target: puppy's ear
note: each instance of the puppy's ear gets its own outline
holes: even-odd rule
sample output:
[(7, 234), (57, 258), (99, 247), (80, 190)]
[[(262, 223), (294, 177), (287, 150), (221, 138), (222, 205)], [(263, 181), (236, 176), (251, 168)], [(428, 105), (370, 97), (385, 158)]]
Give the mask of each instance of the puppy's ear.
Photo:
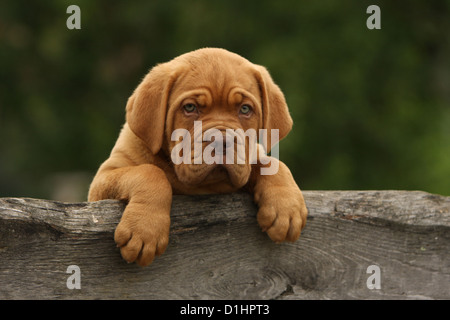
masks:
[(153, 154), (157, 154), (162, 146), (167, 112), (168, 100), (172, 86), (176, 79), (176, 74), (174, 69), (170, 67), (170, 62), (155, 66), (145, 77), (128, 100), (126, 108), (126, 120), (131, 130), (136, 135), (146, 143)]
[(293, 121), (290, 115), (284, 95), (278, 86), (275, 84), (266, 68), (258, 65), (256, 67), (256, 78), (261, 92), (262, 104), (262, 113), (263, 129), (267, 130), (268, 137), (267, 146), (267, 152), (269, 152), (273, 145), (274, 145), (279, 141), (271, 141), (270, 137), (271, 133), (271, 129), (279, 129), (279, 140), (283, 139), (290, 131), (292, 129)]

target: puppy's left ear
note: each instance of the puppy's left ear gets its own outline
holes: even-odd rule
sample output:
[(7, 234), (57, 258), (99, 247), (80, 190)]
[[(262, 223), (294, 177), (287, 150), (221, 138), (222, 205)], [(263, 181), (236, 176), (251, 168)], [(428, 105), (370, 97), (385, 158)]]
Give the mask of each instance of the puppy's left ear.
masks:
[(154, 67), (145, 77), (128, 100), (126, 108), (126, 120), (131, 130), (136, 135), (146, 143), (153, 154), (157, 154), (162, 146), (165, 126), (169, 95), (176, 78), (176, 72), (172, 66), (172, 62), (168, 62)]
[(279, 129), (279, 140), (283, 139), (290, 131), (292, 129), (293, 121), (290, 115), (284, 95), (278, 86), (275, 84), (266, 68), (256, 65), (256, 78), (261, 92), (262, 104), (262, 113), (263, 129), (266, 129), (268, 134), (267, 148), (267, 152), (279, 141), (271, 141), (270, 137), (271, 133), (271, 129)]

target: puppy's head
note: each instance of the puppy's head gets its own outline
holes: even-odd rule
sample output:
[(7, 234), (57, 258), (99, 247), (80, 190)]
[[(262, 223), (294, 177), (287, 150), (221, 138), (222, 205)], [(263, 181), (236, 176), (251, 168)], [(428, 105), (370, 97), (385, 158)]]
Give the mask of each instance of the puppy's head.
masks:
[[(228, 183), (238, 189), (247, 183), (251, 170), (250, 155), (254, 142), (248, 134), (246, 139), (239, 133), (259, 133), (259, 129), (266, 129), (268, 133), (267, 153), (276, 141), (270, 141), (270, 129), (279, 129), (279, 139), (285, 137), (291, 129), (292, 123), (284, 96), (265, 68), (254, 64), (238, 55), (222, 49), (207, 48), (194, 51), (180, 56), (167, 63), (157, 65), (148, 73), (129, 99), (127, 106), (127, 122), (132, 131), (146, 143), (152, 153), (156, 155), (161, 152), (170, 157), (174, 163), (174, 169), (178, 179), (188, 185), (194, 185), (214, 183)], [(183, 160), (174, 162), (174, 157)], [(239, 149), (239, 145), (244, 145), (244, 149)]]

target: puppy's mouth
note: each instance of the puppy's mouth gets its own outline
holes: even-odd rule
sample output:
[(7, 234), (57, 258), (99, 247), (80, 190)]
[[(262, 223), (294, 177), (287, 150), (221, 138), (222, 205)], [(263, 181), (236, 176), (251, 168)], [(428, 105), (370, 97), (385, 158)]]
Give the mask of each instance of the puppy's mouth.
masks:
[(224, 182), (229, 183), (236, 188), (242, 188), (248, 181), (251, 169), (245, 165), (210, 164), (212, 165), (203, 164), (197, 165), (182, 165), (175, 166), (175, 172), (179, 180), (186, 185), (194, 187), (199, 186), (205, 186)]
[[(193, 137), (189, 146), (186, 146), (178, 156), (184, 160), (175, 164), (174, 168), (178, 179), (185, 184), (195, 186), (228, 181), (236, 188), (241, 188), (246, 184), (250, 175), (251, 167), (246, 155), (248, 154), (248, 148), (238, 139), (234, 136), (226, 133), (227, 132), (221, 127), (216, 134), (205, 139), (203, 133), (201, 140), (197, 137)], [(191, 153), (186, 158), (184, 152)]]

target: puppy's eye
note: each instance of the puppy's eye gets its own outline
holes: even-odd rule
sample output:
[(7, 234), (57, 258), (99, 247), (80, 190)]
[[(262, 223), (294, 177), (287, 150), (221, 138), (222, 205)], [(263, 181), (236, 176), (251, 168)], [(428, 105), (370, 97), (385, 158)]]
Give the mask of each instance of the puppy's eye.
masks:
[(245, 104), (246, 105), (242, 105), (240, 109), (240, 113), (246, 115), (250, 113), (252, 109), (251, 108), (250, 106)]
[(183, 105), (184, 110), (188, 113), (192, 113), (192, 112), (196, 111), (197, 108), (195, 104), (190, 103)]

